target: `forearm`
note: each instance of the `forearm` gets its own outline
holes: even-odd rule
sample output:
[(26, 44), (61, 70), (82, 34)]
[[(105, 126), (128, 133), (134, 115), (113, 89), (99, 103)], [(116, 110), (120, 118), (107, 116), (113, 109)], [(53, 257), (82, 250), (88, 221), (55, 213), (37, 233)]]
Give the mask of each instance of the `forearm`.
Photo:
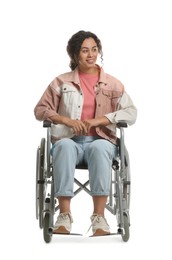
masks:
[(107, 117), (104, 116), (100, 118), (96, 118), (95, 120), (97, 121), (97, 126), (106, 126), (112, 123), (110, 121)]
[(84, 120), (83, 124), (84, 123), (86, 127), (88, 132), (89, 132), (92, 127), (105, 126), (109, 125), (110, 124), (111, 124), (110, 120), (106, 117), (105, 116), (100, 118), (90, 119)]
[(68, 125), (68, 124), (70, 120), (70, 118), (63, 116), (62, 116), (58, 114), (51, 116), (48, 118), (55, 124), (61, 124)]
[(55, 124), (62, 124), (73, 129), (73, 133), (75, 133), (75, 135), (85, 134), (87, 133), (87, 129), (84, 123), (80, 120), (74, 120), (68, 117), (62, 116), (61, 117), (59, 114), (55, 115), (48, 118)]
[(137, 110), (131, 99), (129, 95), (125, 92), (122, 97), (118, 105), (118, 110), (105, 115), (110, 121), (113, 124), (115, 124), (121, 121), (125, 121), (128, 125), (133, 125), (131, 124), (135, 123), (137, 116)]

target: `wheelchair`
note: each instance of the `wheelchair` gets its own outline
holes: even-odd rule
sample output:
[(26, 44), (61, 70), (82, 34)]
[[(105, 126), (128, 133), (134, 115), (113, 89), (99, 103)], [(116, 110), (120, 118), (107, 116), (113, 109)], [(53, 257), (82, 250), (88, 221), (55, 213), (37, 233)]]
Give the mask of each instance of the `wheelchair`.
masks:
[[(53, 232), (54, 215), (59, 208), (56, 200), (54, 197), (54, 182), (52, 161), (51, 150), (51, 123), (48, 121), (44, 121), (43, 125), (47, 130), (47, 138), (43, 137), (37, 149), (36, 158), (36, 218), (39, 222), (40, 229), (43, 229), (43, 237), (45, 242), (48, 243), (52, 240)], [(130, 200), (130, 188), (131, 184), (130, 177), (130, 170), (129, 157), (128, 152), (125, 146), (124, 139), (124, 130), (127, 126), (126, 122), (121, 122), (117, 124), (119, 133), (118, 142), (118, 154), (114, 161), (113, 160), (112, 168), (110, 192), (106, 206), (106, 209), (110, 212), (116, 217), (117, 225), (117, 233), (112, 233), (109, 235), (120, 235), (123, 241), (126, 242), (129, 240), (130, 234), (130, 218), (129, 214)], [(77, 187), (77, 188), (74, 192), (74, 197), (81, 191), (83, 190), (90, 195), (89, 180), (83, 183), (81, 183), (78, 179), (74, 178), (74, 181)], [(75, 167), (78, 169), (87, 169), (87, 165), (80, 165)]]

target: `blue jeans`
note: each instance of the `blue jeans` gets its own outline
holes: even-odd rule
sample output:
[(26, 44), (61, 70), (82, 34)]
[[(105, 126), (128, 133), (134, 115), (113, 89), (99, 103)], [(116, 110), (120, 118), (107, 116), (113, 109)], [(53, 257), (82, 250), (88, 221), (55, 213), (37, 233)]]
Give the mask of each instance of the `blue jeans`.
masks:
[(110, 184), (111, 180), (112, 164), (113, 159), (116, 157), (117, 151), (117, 147), (109, 141), (93, 136), (77, 136), (70, 139), (66, 138), (58, 141), (53, 145), (52, 150), (53, 165), (54, 179), (54, 187), (55, 197), (64, 196), (69, 196), (73, 197), (74, 195), (73, 189), (74, 185), (74, 177), (76, 165), (84, 163), (88, 165), (89, 176), (91, 196), (101, 195), (104, 196), (108, 196), (110, 191)]

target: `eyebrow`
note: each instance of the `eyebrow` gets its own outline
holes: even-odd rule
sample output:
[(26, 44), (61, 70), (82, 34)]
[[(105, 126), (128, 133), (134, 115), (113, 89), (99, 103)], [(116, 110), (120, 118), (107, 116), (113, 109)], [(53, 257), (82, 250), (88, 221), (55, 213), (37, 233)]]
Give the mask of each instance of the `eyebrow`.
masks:
[[(87, 47), (83, 47), (80, 49), (90, 49)], [(91, 47), (91, 49), (96, 48), (97, 48), (97, 44), (96, 46)]]

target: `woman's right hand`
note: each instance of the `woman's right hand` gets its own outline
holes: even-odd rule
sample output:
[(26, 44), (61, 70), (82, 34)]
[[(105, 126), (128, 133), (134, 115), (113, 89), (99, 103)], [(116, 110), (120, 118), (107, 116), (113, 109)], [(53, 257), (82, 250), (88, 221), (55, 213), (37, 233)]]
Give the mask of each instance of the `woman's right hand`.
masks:
[(73, 129), (73, 133), (76, 135), (84, 135), (88, 133), (88, 131), (86, 125), (80, 120), (75, 120), (64, 116), (60, 116), (58, 113), (57, 115), (51, 116), (50, 119), (54, 124), (63, 124)]
[(84, 123), (80, 120), (75, 120), (67, 118), (64, 120), (64, 124), (69, 127), (73, 129), (73, 133), (78, 136), (80, 135), (84, 135), (87, 134), (87, 128)]

